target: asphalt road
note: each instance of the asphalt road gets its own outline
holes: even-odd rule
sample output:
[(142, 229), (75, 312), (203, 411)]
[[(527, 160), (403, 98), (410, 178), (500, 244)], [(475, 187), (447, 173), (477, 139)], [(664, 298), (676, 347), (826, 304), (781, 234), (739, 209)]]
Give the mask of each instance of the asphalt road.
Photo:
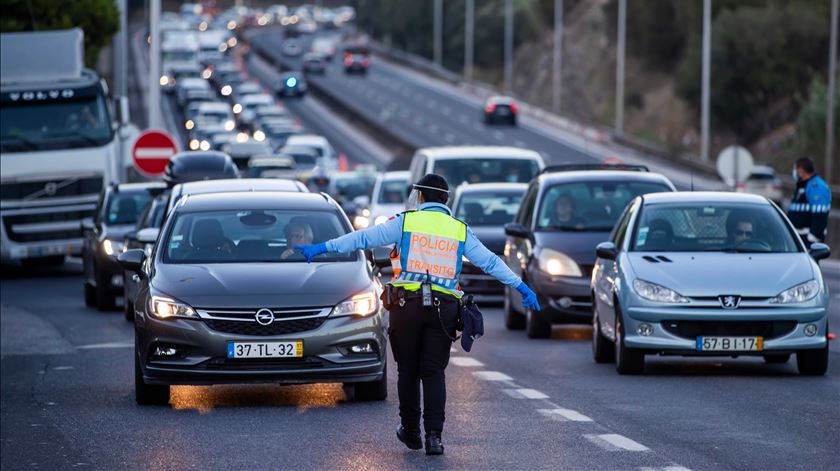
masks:
[[(447, 452), (440, 458), (406, 450), (393, 435), (398, 422), (395, 376), (391, 375), (387, 402), (351, 403), (339, 385), (174, 387), (170, 407), (142, 407), (134, 404), (132, 367), (133, 331), (120, 312), (104, 313), (84, 308), (79, 264), (72, 262), (59, 269), (4, 270), (0, 290), (0, 370), (2, 397), (0, 404), (0, 466), (4, 469), (128, 468), (211, 469), (401, 469), (405, 468), (538, 469), (836, 469), (836, 450), (840, 449), (840, 352), (833, 343), (829, 375), (816, 378), (799, 377), (794, 360), (784, 365), (765, 365), (760, 359), (712, 359), (652, 358), (644, 377), (619, 377), (612, 367), (591, 361), (588, 326), (556, 328), (551, 340), (528, 340), (522, 332), (505, 331), (499, 307), (485, 307), (487, 333), (469, 354), (455, 352), (448, 371), (448, 419), (444, 436)], [(831, 325), (840, 326), (840, 270), (833, 269), (828, 280), (833, 291)]]

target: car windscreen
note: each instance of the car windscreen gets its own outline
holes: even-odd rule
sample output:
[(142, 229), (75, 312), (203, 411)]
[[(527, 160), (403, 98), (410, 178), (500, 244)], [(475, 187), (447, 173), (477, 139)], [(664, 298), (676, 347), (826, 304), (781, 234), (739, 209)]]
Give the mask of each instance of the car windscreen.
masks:
[(100, 94), (95, 96), (78, 94), (76, 98), (38, 101), (34, 99), (3, 102), (0, 112), (0, 148), (5, 152), (45, 150), (68, 147), (92, 147), (104, 145), (110, 141), (112, 136), (111, 124), (104, 96)]
[(518, 210), (524, 191), (500, 191), (474, 192), (464, 193), (459, 199), (455, 212), (455, 217), (462, 220), (471, 226), (501, 226), (513, 220)]
[[(299, 250), (290, 247), (298, 245), (320, 243), (345, 234), (349, 231), (336, 212), (327, 211), (267, 210), (248, 210), (244, 209), (177, 213), (167, 233), (164, 245), (163, 262), (176, 264), (213, 263), (284, 262), (307, 263)], [(328, 253), (316, 257), (315, 261), (328, 262), (356, 261), (356, 252), (348, 254)]]
[(522, 159), (492, 158), (466, 158), (462, 159), (451, 159), (439, 160), (435, 162), (433, 172), (442, 176), (447, 180), (450, 188), (454, 188), (465, 182), (473, 183), (496, 182), (526, 183), (539, 173), (539, 166), (536, 160)]
[(537, 230), (556, 231), (607, 232), (611, 230), (628, 203), (637, 196), (649, 193), (665, 192), (672, 191), (664, 183), (614, 180), (591, 181), (556, 184), (547, 188), (543, 194), (536, 226)]
[(136, 224), (144, 208), (151, 198), (150, 194), (146, 192), (139, 193), (134, 192), (130, 193), (114, 193), (111, 197), (106, 209), (104, 222), (107, 224), (119, 225), (132, 224)]
[(404, 202), (407, 196), (408, 180), (383, 180), (380, 187), (377, 203), (382, 204), (400, 204)]
[(371, 194), (375, 180), (375, 176), (355, 176), (351, 177), (336, 178), (334, 184), (337, 198), (342, 200), (349, 201), (359, 196), (368, 196)]
[(769, 205), (708, 203), (688, 204), (657, 204), (643, 207), (634, 233), (631, 251), (674, 252), (708, 252), (790, 253), (800, 250), (790, 229), (778, 211)]

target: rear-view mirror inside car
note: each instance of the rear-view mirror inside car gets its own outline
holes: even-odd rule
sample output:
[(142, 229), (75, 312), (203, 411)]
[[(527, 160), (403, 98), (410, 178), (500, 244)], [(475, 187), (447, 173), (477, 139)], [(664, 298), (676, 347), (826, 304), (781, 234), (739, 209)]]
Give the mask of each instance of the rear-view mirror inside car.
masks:
[(246, 226), (268, 226), (272, 225), (276, 222), (277, 218), (274, 216), (261, 211), (249, 211), (244, 213), (239, 213), (239, 219), (242, 224)]

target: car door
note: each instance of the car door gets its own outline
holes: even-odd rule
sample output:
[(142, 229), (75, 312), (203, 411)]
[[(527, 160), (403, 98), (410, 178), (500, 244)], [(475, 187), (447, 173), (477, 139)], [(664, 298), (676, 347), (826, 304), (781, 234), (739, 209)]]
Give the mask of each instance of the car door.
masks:
[[(598, 275), (595, 281), (595, 301), (597, 305), (602, 331), (606, 337), (614, 340), (616, 311), (614, 301), (617, 295), (617, 285), (620, 281), (620, 257), (616, 255), (616, 260), (611, 260), (599, 258), (597, 262), (598, 266)], [(619, 255), (625, 250), (624, 242), (628, 231), (639, 203), (638, 198), (627, 206), (611, 234), (609, 241), (615, 244)]]

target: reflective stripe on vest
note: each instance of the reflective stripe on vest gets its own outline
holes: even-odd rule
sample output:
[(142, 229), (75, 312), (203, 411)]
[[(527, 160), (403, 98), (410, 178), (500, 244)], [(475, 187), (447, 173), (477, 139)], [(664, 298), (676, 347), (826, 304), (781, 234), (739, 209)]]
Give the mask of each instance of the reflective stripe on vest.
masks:
[(426, 280), (427, 276), (435, 289), (458, 295), (458, 276), (461, 270), (461, 264), (466, 238), (466, 225), (461, 221), (441, 212), (426, 210), (404, 213), (403, 234), (399, 250), (401, 270), (394, 283), (410, 291), (418, 290), (421, 282)]
[(396, 278), (398, 277), (401, 271), (401, 267), (400, 256), (397, 245), (395, 245), (389, 255), (390, 260), (393, 272), (393, 277)]

